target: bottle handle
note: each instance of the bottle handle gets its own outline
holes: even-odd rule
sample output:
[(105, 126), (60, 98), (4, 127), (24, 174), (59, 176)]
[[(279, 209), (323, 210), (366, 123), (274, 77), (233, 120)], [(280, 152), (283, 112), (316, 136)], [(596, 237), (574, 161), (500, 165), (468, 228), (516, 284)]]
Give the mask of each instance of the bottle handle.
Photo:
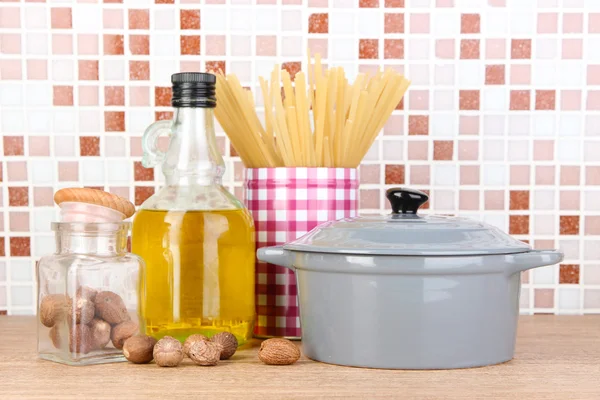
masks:
[(158, 139), (162, 134), (166, 134), (170, 135), (171, 131), (172, 121), (168, 120), (163, 120), (161, 121), (157, 121), (150, 125), (145, 131), (142, 138), (142, 148), (143, 152), (142, 165), (146, 168), (150, 168), (162, 163), (166, 156), (165, 152), (158, 149)]

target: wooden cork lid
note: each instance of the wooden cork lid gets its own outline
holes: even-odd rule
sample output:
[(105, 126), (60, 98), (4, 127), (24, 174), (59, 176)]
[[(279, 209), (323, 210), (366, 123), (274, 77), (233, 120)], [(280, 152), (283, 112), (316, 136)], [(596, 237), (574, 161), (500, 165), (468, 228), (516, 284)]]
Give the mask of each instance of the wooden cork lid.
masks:
[(91, 204), (102, 206), (118, 211), (123, 214), (126, 218), (130, 218), (135, 212), (135, 206), (128, 200), (119, 196), (100, 190), (88, 188), (65, 188), (57, 191), (54, 196), (55, 203), (59, 205), (65, 202), (75, 202)]

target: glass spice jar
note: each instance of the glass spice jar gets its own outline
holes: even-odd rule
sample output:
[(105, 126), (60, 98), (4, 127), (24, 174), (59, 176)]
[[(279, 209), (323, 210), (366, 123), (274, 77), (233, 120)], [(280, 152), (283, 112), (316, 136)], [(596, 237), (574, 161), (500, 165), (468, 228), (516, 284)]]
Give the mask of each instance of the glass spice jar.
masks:
[(43, 257), (38, 264), (38, 353), (40, 358), (71, 365), (86, 365), (125, 361), (122, 351), (123, 342), (138, 331), (138, 290), (143, 291), (145, 286), (140, 279), (143, 275), (144, 263), (141, 258), (127, 252), (127, 237), (131, 222), (56, 222), (51, 225), (56, 237), (56, 254)]

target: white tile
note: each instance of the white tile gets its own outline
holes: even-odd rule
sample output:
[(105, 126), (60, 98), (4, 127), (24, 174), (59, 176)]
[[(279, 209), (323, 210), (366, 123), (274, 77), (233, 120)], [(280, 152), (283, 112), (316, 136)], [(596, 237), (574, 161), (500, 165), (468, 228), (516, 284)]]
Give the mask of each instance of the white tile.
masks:
[(44, 7), (27, 7), (23, 9), (25, 14), (24, 18), (25, 22), (24, 26), (28, 29), (44, 29), (48, 27), (47, 18), (47, 9)]
[(452, 190), (447, 190), (433, 189), (431, 199), (432, 203), (432, 207), (436, 210), (456, 210), (455, 194), (456, 192)]
[(556, 144), (557, 154), (558, 161), (568, 163), (579, 163), (583, 160), (581, 144), (581, 141), (573, 138), (567, 139), (559, 139)]
[[(126, 143), (125, 138), (121, 137), (107, 136), (104, 139), (104, 145), (105, 149), (104, 151), (104, 155), (110, 157), (126, 157)], [(131, 119), (128, 125), (131, 130)], [(141, 122), (146, 122), (146, 117), (145, 119)], [(138, 131), (141, 132), (141, 129)]]
[(433, 107), (434, 110), (455, 110), (457, 101), (456, 100), (456, 96), (454, 91), (450, 90), (437, 90), (434, 92)]
[(33, 306), (33, 286), (15, 286), (17, 285), (11, 287), (11, 306)]
[(154, 120), (154, 116), (152, 111), (147, 109), (140, 110), (128, 110), (126, 116), (126, 121), (127, 131), (133, 133), (142, 134), (145, 130)]
[[(85, 158), (81, 158), (79, 162), (81, 167), (81, 180), (87, 184), (91, 185), (94, 184), (103, 184), (105, 179), (104, 168), (104, 160), (96, 160)], [(109, 164), (113, 164), (112, 160)]]
[(585, 135), (588, 136), (600, 136), (600, 116), (596, 115), (587, 115), (585, 118)]
[(47, 34), (43, 33), (29, 33), (25, 35), (26, 39), (25, 38), (26, 44), (26, 51), (28, 55), (48, 55), (48, 43)]
[[(329, 35), (344, 34), (353, 34), (355, 31), (354, 27), (356, 14), (352, 12), (336, 12), (334, 11), (329, 13)], [(375, 37), (380, 37), (377, 33)]]
[(431, 22), (432, 32), (435, 36), (440, 37), (455, 37), (460, 34), (460, 17), (457, 13), (453, 12), (449, 12), (438, 10), (432, 14)]
[(7, 273), (6, 262), (4, 261), (0, 261), (0, 282), (4, 282), (7, 278)]
[[(250, 80), (253, 75), (251, 75), (252, 73), (251, 63), (244, 61), (232, 61), (229, 66), (230, 66), (230, 72), (236, 74), (239, 80), (243, 82)], [(267, 66), (265, 63), (264, 66), (263, 71), (269, 71), (269, 75), (274, 65), (271, 62), (271, 66), (267, 68)], [(258, 67), (259, 63), (257, 60), (256, 65), (257, 65), (256, 76), (265, 76), (264, 74), (260, 75)]]
[(458, 62), (457, 61), (458, 75), (458, 81), (459, 85), (469, 87), (478, 87), (484, 79), (484, 66), (479, 62), (475, 60), (463, 60)]
[(25, 130), (25, 115), (23, 111), (19, 110), (5, 110), (0, 112), (0, 128), (2, 132), (7, 133), (23, 133)]
[(431, 114), (429, 119), (430, 129), (430, 135), (438, 137), (452, 137), (457, 136), (458, 129), (456, 117), (453, 115), (441, 114)]
[[(175, 10), (166, 9), (162, 7), (159, 9), (154, 9), (154, 29), (159, 30), (172, 30), (176, 28), (176, 23)], [(206, 25), (211, 23), (210, 19), (204, 18), (204, 14), (208, 12), (206, 9), (201, 11), (201, 17), (203, 18), (202, 25), (202, 29), (208, 29)], [(154, 35), (152, 35), (152, 40), (154, 39)]]
[(56, 216), (57, 211), (54, 209), (43, 209), (39, 208), (33, 210), (32, 214), (33, 224), (33, 228), (35, 232), (42, 233), (51, 233), (51, 223), (58, 220)]
[(558, 65), (558, 70), (557, 81), (561, 87), (567, 87), (571, 88), (573, 86), (585, 86), (586, 67), (586, 63), (576, 60), (562, 60)]
[(504, 186), (507, 182), (507, 175), (506, 166), (502, 165), (487, 164), (483, 164), (481, 178), (482, 176), (482, 182), (484, 185), (495, 186)]
[(579, 258), (579, 240), (559, 240), (559, 248), (564, 254), (565, 261), (570, 259), (574, 260)]
[[(281, 26), (282, 31), (302, 31), (302, 12), (299, 10), (283, 10), (281, 14), (282, 21)], [(332, 17), (338, 13), (333, 12), (329, 12), (329, 34), (333, 34), (332, 27)]]
[(533, 49), (532, 58), (539, 59), (547, 60), (552, 59), (556, 59), (558, 55), (558, 40), (551, 38), (545, 38), (541, 39), (536, 39), (533, 44)]
[(561, 310), (579, 310), (581, 306), (580, 288), (564, 287), (558, 287), (558, 308)]
[(80, 132), (87, 133), (97, 133), (103, 130), (104, 123), (103, 114), (102, 112), (94, 110), (79, 110), (79, 128)]
[(201, 18), (202, 22), (201, 26), (202, 30), (209, 31), (221, 31), (225, 30), (226, 25), (227, 21), (227, 11), (225, 7), (216, 8), (210, 7), (212, 8), (205, 7), (201, 12)]
[(29, 110), (28, 113), (27, 123), (29, 131), (35, 133), (42, 133), (51, 131), (52, 119), (52, 115), (50, 111), (44, 110)]
[(48, 84), (44, 83), (45, 84), (29, 84), (25, 85), (25, 93), (26, 101), (28, 106), (48, 106), (52, 105), (53, 101), (53, 95), (52, 86)]
[[(533, 205), (535, 210), (553, 210), (556, 204), (555, 199), (555, 192), (552, 190), (545, 190), (541, 189), (533, 191)], [(536, 216), (536, 220), (538, 218), (543, 222), (540, 222), (540, 229), (538, 233), (542, 233), (547, 232), (554, 229), (553, 226), (552, 218), (548, 218), (547, 214), (542, 216)]]
[(230, 31), (241, 31), (246, 32), (253, 29), (252, 22), (255, 18), (253, 9), (247, 8), (230, 8)]
[(358, 45), (354, 39), (337, 38), (333, 38), (329, 37), (329, 51), (331, 55), (333, 61), (337, 61), (356, 60), (358, 57)]
[(521, 136), (528, 137), (530, 134), (530, 128), (531, 120), (530, 116), (526, 115), (509, 115), (508, 120), (508, 135), (513, 136)]
[(561, 136), (569, 136), (567, 137), (581, 136), (583, 131), (582, 123), (583, 123), (582, 119), (583, 117), (579, 115), (575, 115), (559, 114), (559, 120), (558, 135)]
[(54, 133), (70, 133), (76, 131), (76, 112), (74, 109), (65, 107), (64, 109), (55, 109), (52, 114), (53, 120), (53, 129)]
[(169, 34), (165, 35), (161, 34), (162, 35), (153, 35), (152, 40), (152, 54), (158, 56), (169, 56), (174, 57), (180, 55), (180, 47), (179, 38), (173, 34)]
[(483, 221), (505, 232), (509, 230), (508, 229), (507, 223), (508, 219), (502, 214), (487, 214), (485, 215), (484, 216)]
[(255, 28), (256, 32), (263, 32), (272, 34), (277, 32), (279, 24), (279, 14), (277, 9), (271, 8), (265, 8), (256, 13), (256, 23)]
[(54, 183), (55, 176), (54, 172), (55, 166), (53, 160), (40, 160), (34, 159), (29, 161), (32, 179), (32, 184), (39, 185), (48, 186)]
[(589, 34), (584, 42), (584, 53), (589, 63), (590, 62), (600, 62), (600, 38), (597, 38)]
[(557, 278), (558, 270), (555, 265), (532, 269), (530, 273), (531, 275), (531, 282), (535, 284), (553, 284), (557, 282)]
[[(495, 36), (504, 37), (509, 33), (510, 24), (509, 13), (503, 11), (499, 8), (492, 8), (487, 12), (482, 17), (484, 23), (481, 24), (481, 31), (483, 35), (490, 36)], [(510, 14), (511, 18), (513, 13)]]
[[(170, 86), (170, 78), (174, 71), (179, 71), (179, 67), (178, 63), (176, 63), (174, 58), (164, 59), (156, 60), (152, 62), (152, 66), (150, 70), (151, 74), (151, 78), (155, 85)], [(176, 41), (177, 49), (179, 49), (179, 43), (180, 42)]]
[(506, 119), (503, 115), (483, 115), (483, 135), (488, 136), (505, 136)]
[[(430, 53), (430, 40), (426, 39), (410, 39), (404, 41), (407, 45), (406, 58), (408, 60), (428, 60)], [(384, 44), (385, 43), (380, 43), (380, 46)]]
[(589, 261), (593, 261), (597, 262), (598, 259), (600, 259), (600, 241), (596, 240), (585, 240), (584, 243), (584, 260)]
[(128, 184), (131, 180), (130, 172), (132, 163), (128, 159), (120, 160), (110, 160), (107, 164), (107, 180), (113, 184), (119, 185), (122, 184)]
[(72, 82), (75, 78), (76, 75), (75, 70), (75, 63), (71, 60), (53, 60), (52, 63), (52, 77), (55, 81), (62, 82)]
[[(510, 31), (511, 35), (531, 35), (535, 33), (534, 31), (536, 24), (536, 14), (533, 12), (514, 12), (514, 9), (510, 9)], [(495, 15), (492, 19), (496, 19)], [(488, 20), (486, 23), (490, 21)]]
[(530, 307), (529, 294), (529, 289), (527, 288), (521, 288), (520, 296), (519, 301), (519, 306), (521, 309), (528, 308)]
[(17, 106), (23, 103), (22, 84), (2, 83), (2, 90), (0, 90), (0, 105), (5, 106)]
[(508, 109), (508, 94), (504, 88), (489, 88), (485, 87), (487, 88), (482, 89), (482, 111), (504, 111)]
[(76, 7), (72, 7), (72, 19), (73, 29), (79, 32), (97, 33), (102, 31), (102, 20), (103, 16), (102, 7), (94, 4), (82, 4), (78, 3)]
[(33, 264), (29, 261), (23, 261), (15, 259), (12, 259), (10, 263), (10, 272), (11, 282), (28, 283), (33, 282)]
[[(106, 60), (105, 58), (104, 62), (104, 68), (102, 69), (102, 73), (105, 80), (114, 81), (121, 81), (125, 80), (125, 65), (124, 61), (118, 60)], [(151, 68), (151, 72), (154, 70)]]
[(505, 159), (504, 152), (505, 144), (503, 140), (491, 140), (487, 139), (483, 141), (482, 151), (483, 149), (483, 161), (502, 161)]
[(408, 7), (413, 8), (427, 8), (432, 6), (432, 0), (407, 0)]
[(584, 209), (587, 211), (600, 211), (600, 191), (598, 191), (586, 190), (584, 194)]
[(74, 136), (54, 136), (54, 155), (60, 157), (67, 156), (67, 157), (76, 155), (75, 150), (75, 143)]
[(382, 32), (383, 22), (383, 16), (381, 12), (377, 9), (370, 9), (364, 8), (360, 10), (360, 14), (358, 20), (358, 33), (359, 37), (364, 38), (379, 38)]
[(452, 165), (433, 164), (433, 180), (435, 185), (446, 186), (452, 186), (456, 185), (458, 179), (457, 172), (458, 170), (456, 166)]
[(557, 78), (557, 73), (556, 64), (553, 62), (548, 62), (546, 61), (542, 62), (538, 61), (534, 63), (532, 77), (532, 81), (533, 85), (538, 86), (551, 86), (556, 84)]
[(535, 113), (533, 117), (533, 136), (555, 136), (556, 125), (555, 114)]
[(530, 161), (529, 142), (528, 140), (510, 140), (508, 143), (508, 152), (507, 156), (509, 161)]
[(287, 37), (282, 37), (282, 46), (281, 55), (289, 57), (302, 57), (303, 53), (303, 41), (302, 37), (296, 36), (291, 36)]

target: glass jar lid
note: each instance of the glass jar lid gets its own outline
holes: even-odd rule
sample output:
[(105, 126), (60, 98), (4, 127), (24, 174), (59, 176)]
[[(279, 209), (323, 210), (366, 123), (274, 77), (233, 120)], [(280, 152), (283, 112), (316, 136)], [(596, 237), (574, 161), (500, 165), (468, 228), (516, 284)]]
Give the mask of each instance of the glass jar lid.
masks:
[(429, 199), (425, 193), (416, 190), (401, 188), (391, 188), (385, 194), (392, 205), (391, 215), (348, 218), (321, 224), (303, 236), (285, 245), (285, 249), (295, 251), (330, 253), (378, 255), (435, 256), (510, 254), (525, 252), (532, 250), (529, 245), (510, 236), (499, 229), (486, 223), (466, 218), (433, 215), (423, 216), (417, 215), (417, 209)]

